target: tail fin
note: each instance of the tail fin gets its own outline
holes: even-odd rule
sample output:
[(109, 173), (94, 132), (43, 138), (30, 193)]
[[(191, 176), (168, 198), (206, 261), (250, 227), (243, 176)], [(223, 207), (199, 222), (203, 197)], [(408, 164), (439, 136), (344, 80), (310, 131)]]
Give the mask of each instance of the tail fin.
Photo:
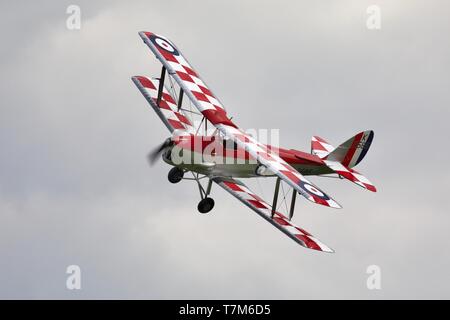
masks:
[(376, 192), (376, 187), (364, 176), (351, 168), (357, 165), (365, 156), (372, 142), (374, 133), (371, 129), (367, 131), (361, 132), (356, 135), (335, 148), (327, 142), (319, 137), (315, 136), (312, 138), (311, 145), (311, 153), (315, 154), (322, 158), (325, 164), (337, 174), (372, 192)]
[(365, 156), (367, 152), (371, 145), (375, 133), (371, 130), (367, 130), (359, 133), (354, 136), (340, 145), (328, 154), (325, 158), (327, 160), (339, 162), (346, 167), (351, 168), (357, 165)]
[(335, 149), (332, 145), (322, 138), (318, 136), (313, 136), (311, 140), (311, 154), (317, 155), (321, 158), (325, 158), (329, 153)]

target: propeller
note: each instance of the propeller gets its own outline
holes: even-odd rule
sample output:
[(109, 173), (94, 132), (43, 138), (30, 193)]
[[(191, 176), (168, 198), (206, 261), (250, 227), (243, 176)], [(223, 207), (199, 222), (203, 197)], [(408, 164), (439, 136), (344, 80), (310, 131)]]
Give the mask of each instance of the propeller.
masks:
[(172, 145), (172, 143), (173, 143), (171, 138), (168, 138), (160, 145), (152, 150), (147, 156), (147, 158), (151, 166), (153, 166), (160, 157), (164, 150), (168, 147)]

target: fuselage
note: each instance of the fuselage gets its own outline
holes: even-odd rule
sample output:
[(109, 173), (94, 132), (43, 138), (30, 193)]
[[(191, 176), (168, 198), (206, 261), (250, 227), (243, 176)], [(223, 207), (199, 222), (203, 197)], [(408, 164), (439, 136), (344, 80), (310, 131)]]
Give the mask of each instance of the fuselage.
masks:
[[(229, 140), (224, 140), (217, 136), (205, 136), (184, 135), (173, 138), (173, 145), (163, 153), (163, 159), (167, 163), (185, 170), (192, 171), (207, 175), (245, 178), (267, 176), (273, 176), (273, 173), (267, 170), (257, 162), (257, 160), (246, 151)], [(265, 145), (272, 153), (276, 154), (285, 161), (292, 166), (303, 175), (317, 175), (333, 173), (318, 156), (297, 150), (280, 148), (269, 145)]]

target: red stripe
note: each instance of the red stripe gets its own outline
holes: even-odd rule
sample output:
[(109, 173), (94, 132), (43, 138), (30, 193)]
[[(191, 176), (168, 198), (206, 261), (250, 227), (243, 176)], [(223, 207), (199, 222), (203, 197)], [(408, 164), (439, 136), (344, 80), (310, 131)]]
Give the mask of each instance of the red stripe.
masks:
[(211, 97), (215, 97), (214, 96), (211, 91), (207, 88), (200, 85), (198, 85), (198, 86), (204, 94), (205, 94)]
[(303, 235), (297, 234), (296, 237), (305, 243), (305, 244), (308, 248), (317, 250), (322, 251), (322, 250), (320, 247), (320, 246), (307, 236)]
[(194, 82), (190, 75), (186, 73), (179, 71), (177, 71), (178, 76), (184, 81), (193, 82)]
[(171, 119), (167, 119), (168, 121), (174, 129), (185, 129), (185, 128), (182, 124), (182, 123), (176, 120)]
[(175, 114), (180, 121), (185, 124), (190, 125), (191, 125), (190, 121), (183, 115), (177, 112), (175, 112)]
[(310, 233), (303, 229), (298, 227), (295, 228), (297, 229), (304, 234), (308, 236), (312, 236)]
[(344, 171), (341, 171), (337, 170), (336, 172), (340, 175), (353, 182), (358, 181), (359, 181), (352, 173)]
[(202, 92), (192, 91), (191, 89), (191, 93), (194, 95), (197, 100), (206, 102), (210, 102), (205, 94), (201, 93)]
[(198, 76), (194, 70), (188, 67), (183, 65), (183, 67), (189, 75), (194, 76), (198, 78)]
[[(171, 110), (172, 112), (172, 110), (169, 105), (165, 100), (160, 100), (159, 105), (160, 108), (163, 109)], [(158, 105), (157, 100), (157, 98), (153, 98), (154, 103), (157, 105)]]
[(320, 142), (324, 143), (329, 144), (329, 143), (320, 137), (318, 136), (314, 136), (314, 138)]
[(283, 226), (289, 226), (290, 224), (286, 221), (284, 219), (277, 217), (272, 218), (279, 224)]
[(369, 190), (373, 192), (376, 192), (376, 188), (375, 186), (364, 183), (363, 183), (365, 187)]
[(152, 89), (156, 90), (156, 88), (150, 80), (144, 77), (140, 76), (137, 77), (137, 78), (143, 87), (144, 86), (146, 88)]
[(267, 209), (267, 208), (262, 202), (255, 200), (247, 200), (250, 204), (257, 208), (262, 209)]
[(243, 190), (239, 187), (240, 186), (236, 184), (231, 182), (224, 181), (224, 184), (231, 189), (235, 191), (237, 191), (242, 192)]
[(362, 133), (357, 134), (354, 139), (351, 146), (348, 151), (344, 159), (341, 163), (345, 166), (348, 166), (355, 153), (358, 144), (363, 136), (364, 132), (360, 132)]
[(313, 140), (312, 145), (313, 150), (316, 150), (327, 151), (327, 150), (320, 142), (314, 141)]
[(176, 104), (173, 98), (168, 94), (164, 92), (162, 94), (162, 99), (170, 103), (175, 104)]
[(310, 192), (306, 190), (313, 198), (315, 203), (320, 204), (326, 206), (330, 206), (327, 201)]
[(174, 57), (174, 55), (159, 47), (157, 47), (158, 50), (163, 57), (168, 61), (173, 62), (179, 64), (178, 60)]
[(298, 184), (300, 181), (300, 179), (295, 175), (291, 172), (286, 170), (281, 170), (279, 171), (283, 174), (289, 179), (296, 184)]

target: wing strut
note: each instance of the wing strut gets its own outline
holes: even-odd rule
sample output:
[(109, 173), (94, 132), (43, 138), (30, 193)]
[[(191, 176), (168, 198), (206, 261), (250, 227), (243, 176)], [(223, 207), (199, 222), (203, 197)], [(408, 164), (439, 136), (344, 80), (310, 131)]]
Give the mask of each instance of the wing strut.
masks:
[(275, 188), (274, 196), (271, 213), (271, 217), (273, 218), (276, 211), (277, 202), (278, 198), (279, 190), (281, 180), (278, 176), (277, 178)]
[(163, 66), (161, 71), (161, 75), (159, 81), (159, 86), (157, 99), (157, 103), (158, 107), (159, 107), (162, 95), (164, 88), (164, 83), (166, 70), (165, 66)]
[(292, 196), (290, 209), (289, 214), (289, 220), (290, 222), (292, 218), (294, 213), (295, 203), (296, 199), (296, 195), (297, 193), (295, 189), (292, 189)]
[[(271, 217), (273, 218), (277, 208), (277, 204), (281, 179), (282, 178), (277, 177), (276, 183), (275, 186), (274, 196), (272, 206), (271, 213)], [(296, 195), (297, 193), (295, 189), (292, 190), (292, 195), (290, 208), (289, 213), (289, 220), (290, 222), (293, 216), (295, 207)]]
[(180, 88), (179, 98), (178, 100), (177, 111), (181, 111), (180, 110), (182, 106), (183, 96), (184, 92), (182, 88)]

